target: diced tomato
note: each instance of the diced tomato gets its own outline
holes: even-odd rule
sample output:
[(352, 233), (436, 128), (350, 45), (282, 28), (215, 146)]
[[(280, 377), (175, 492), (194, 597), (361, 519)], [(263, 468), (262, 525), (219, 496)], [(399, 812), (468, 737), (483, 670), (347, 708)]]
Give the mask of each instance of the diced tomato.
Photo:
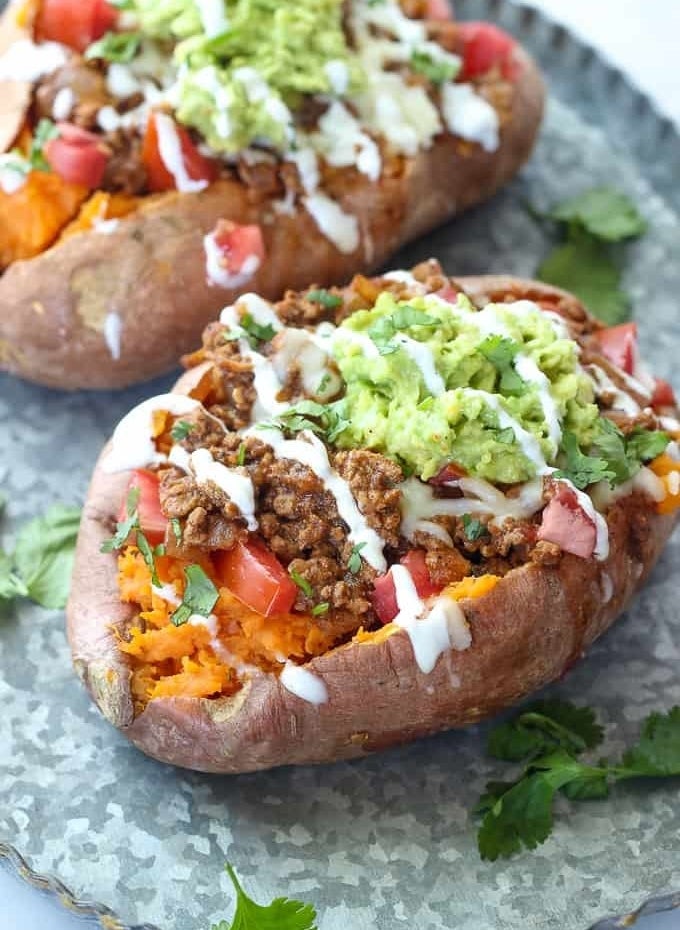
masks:
[(140, 525), (142, 531), (151, 545), (155, 546), (164, 541), (168, 522), (161, 509), (159, 490), (159, 480), (156, 474), (147, 470), (137, 469), (132, 472), (118, 515), (118, 520), (122, 522), (127, 519), (127, 503), (130, 490), (136, 487), (139, 491), (139, 497), (137, 506)]
[(485, 75), (495, 67), (499, 67), (503, 77), (511, 81), (517, 77), (518, 65), (514, 54), (516, 43), (512, 37), (492, 24), (484, 22), (467, 22), (459, 24), (459, 32), (462, 42), (463, 65), (458, 79), (465, 81)]
[(610, 361), (629, 374), (633, 374), (637, 349), (637, 340), (638, 332), (636, 323), (627, 323), (597, 331), (594, 337), (603, 355)]
[(421, 598), (425, 598), (439, 593), (442, 589), (442, 585), (435, 585), (432, 581), (426, 562), (425, 551), (421, 549), (414, 549), (409, 551), (402, 557), (400, 561), (403, 566), (407, 568), (412, 577), (418, 593)]
[(656, 408), (676, 405), (676, 400), (674, 391), (669, 382), (659, 378), (655, 378), (655, 386), (651, 401), (651, 406)]
[(450, 284), (446, 284), (441, 290), (437, 292), (437, 296), (446, 301), (453, 304), (456, 304), (460, 291)]
[(450, 462), (441, 468), (437, 474), (429, 479), (428, 483), (432, 485), (439, 486), (448, 484), (466, 476), (467, 472), (455, 462)]
[(590, 558), (595, 550), (597, 538), (597, 529), (592, 519), (582, 508), (574, 491), (567, 485), (560, 481), (559, 489), (545, 509), (542, 516), (542, 522), (537, 535), (539, 540), (543, 540), (557, 544), (564, 551), (582, 558)]
[[(372, 595), (372, 603), (377, 616), (381, 623), (386, 624), (392, 621), (398, 612), (398, 607), (394, 582), (391, 569), (385, 574), (375, 579)], [(442, 590), (442, 586), (433, 584), (426, 562), (425, 553), (422, 549), (409, 550), (399, 561), (409, 572), (412, 578), (418, 594), (421, 598), (426, 598), (437, 594)]]
[(258, 268), (265, 256), (265, 249), (262, 231), (260, 225), (240, 225), (228, 220), (221, 219), (218, 222), (212, 235), (222, 254), (222, 259), (221, 263), (227, 272), (234, 275), (241, 273), (247, 260), (258, 259)]
[(451, 3), (447, 0), (426, 0), (425, 9), (425, 19), (436, 21), (449, 21), (453, 19), (453, 11)]
[(65, 181), (92, 189), (98, 188), (102, 181), (110, 154), (99, 137), (73, 124), (62, 122), (57, 125), (59, 136), (47, 142), (44, 149), (45, 158), (52, 169)]
[(276, 557), (262, 541), (252, 539), (245, 543), (240, 543), (231, 549), (214, 555), (214, 561), (217, 574), (222, 583), (242, 602), (256, 612), (264, 616), (288, 613), (292, 608), (298, 595), (298, 588)]
[[(177, 189), (175, 179), (164, 163), (160, 153), (157, 124), (155, 114), (151, 114), (148, 121), (142, 149), (142, 158), (147, 171), (149, 188), (156, 193)], [(178, 135), (185, 167), (188, 175), (192, 180), (212, 182), (217, 178), (218, 168), (216, 162), (202, 155), (196, 146), (185, 128), (175, 123), (175, 129)]]
[(43, 0), (36, 24), (36, 34), (41, 39), (59, 42), (82, 52), (95, 41), (100, 38), (115, 25), (119, 12), (104, 0)]

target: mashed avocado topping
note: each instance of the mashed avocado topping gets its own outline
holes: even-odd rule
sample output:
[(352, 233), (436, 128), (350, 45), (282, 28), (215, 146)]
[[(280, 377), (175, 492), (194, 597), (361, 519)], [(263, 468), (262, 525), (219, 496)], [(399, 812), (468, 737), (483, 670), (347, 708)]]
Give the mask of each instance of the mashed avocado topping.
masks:
[(339, 84), (344, 88), (360, 84), (361, 70), (349, 50), (342, 26), (342, 0), (298, 0), (294, 3), (254, 0), (136, 0), (135, 9), (142, 31), (152, 38), (178, 41), (173, 55), (179, 67), (179, 81), (175, 91), (177, 115), (180, 121), (199, 130), (214, 151), (234, 153), (248, 146), (253, 140), (266, 139), (278, 149), (287, 149), (293, 138), (291, 107), (298, 105), (302, 94), (332, 94)]
[(555, 463), (565, 431), (576, 436), (580, 445), (588, 446), (599, 415), (591, 381), (579, 366), (577, 346), (560, 324), (529, 302), (491, 305), (478, 312), (463, 295), (455, 305), (431, 295), (399, 302), (389, 293), (382, 293), (373, 309), (357, 311), (340, 326), (333, 352), (347, 388), (344, 397), (334, 405), (341, 417), (350, 422), (336, 440), (339, 446), (369, 448), (386, 454), (426, 481), (444, 466), (454, 462), (471, 475), (502, 485), (527, 481)]

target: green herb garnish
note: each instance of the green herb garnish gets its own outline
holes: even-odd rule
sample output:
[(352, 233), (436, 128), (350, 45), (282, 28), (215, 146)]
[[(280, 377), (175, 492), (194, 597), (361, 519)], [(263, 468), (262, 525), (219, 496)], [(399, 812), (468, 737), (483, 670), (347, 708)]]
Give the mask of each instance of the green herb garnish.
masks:
[(350, 573), (357, 574), (361, 569), (362, 560), (360, 554), (366, 545), (367, 543), (363, 542), (354, 545), (351, 552), (348, 562), (348, 569)]
[(248, 312), (241, 317), (240, 324), (241, 329), (245, 331), (251, 342), (260, 343), (269, 341), (276, 335), (276, 330), (272, 324), (259, 324)]
[(195, 424), (184, 420), (178, 420), (173, 426), (170, 433), (172, 439), (176, 442), (180, 442), (185, 439), (186, 439), (190, 432), (195, 428)]
[(335, 309), (342, 305), (342, 299), (340, 296), (332, 294), (327, 289), (314, 289), (316, 290), (311, 290), (305, 295), (307, 300), (319, 304), (328, 309)]
[(329, 443), (333, 443), (337, 438), (347, 427), (350, 421), (342, 417), (334, 406), (320, 404), (310, 400), (304, 400), (293, 405), (275, 418), (269, 425), (290, 433), (297, 433), (304, 430), (308, 430), (322, 437)]
[(387, 355), (398, 351), (399, 345), (391, 340), (399, 333), (414, 326), (435, 327), (440, 322), (435, 318), (421, 310), (407, 304), (396, 308), (392, 314), (380, 318), (368, 329), (367, 334), (376, 345), (381, 355)]
[(133, 487), (129, 489), (126, 502), (126, 508), (127, 518), (117, 523), (116, 531), (113, 537), (103, 542), (100, 547), (100, 551), (104, 553), (109, 553), (122, 548), (132, 531), (139, 528), (139, 520), (137, 508), (139, 503), (140, 493), (139, 487)]
[(603, 187), (590, 190), (557, 204), (548, 215), (556, 220), (571, 224), (576, 223), (597, 239), (612, 242), (616, 242), (641, 235), (647, 230), (647, 224), (635, 205), (624, 193), (611, 188)]
[(566, 459), (565, 467), (555, 473), (555, 477), (565, 477), (580, 489), (606, 479), (612, 487), (628, 481), (639, 471), (641, 464), (662, 454), (671, 438), (663, 431), (649, 431), (638, 427), (627, 437), (609, 418), (601, 417), (596, 421), (594, 435), (589, 453), (585, 455), (579, 447), (577, 437), (572, 433), (565, 430), (562, 441), (562, 450)]
[(225, 867), (236, 892), (236, 909), (231, 924), (224, 920), (212, 926), (211, 930), (316, 930), (316, 911), (312, 905), (285, 898), (277, 898), (268, 906), (257, 905), (244, 891), (231, 865), (227, 863)]
[(500, 377), (499, 388), (501, 393), (507, 395), (520, 395), (526, 390), (526, 384), (515, 370), (513, 363), (515, 357), (520, 350), (520, 346), (512, 340), (498, 335), (490, 335), (479, 345), (479, 351), (496, 369)]
[(245, 443), (241, 443), (238, 449), (237, 456), (237, 466), (242, 467), (245, 465), (246, 459), (246, 451), (247, 451)]
[(294, 582), (302, 591), (306, 597), (313, 597), (313, 589), (308, 580), (294, 570), (290, 570), (290, 576)]
[(330, 605), (328, 602), (323, 602), (313, 607), (311, 612), (313, 616), (319, 616), (324, 614), (328, 612)]
[(490, 534), (485, 524), (478, 519), (474, 518), (469, 514), (463, 514), (461, 519), (462, 521), (464, 533), (468, 540), (475, 541)]
[(120, 63), (130, 63), (138, 52), (142, 41), (142, 36), (140, 32), (107, 32), (103, 37), (89, 46), (85, 52), (84, 57), (89, 60), (98, 59)]
[(174, 626), (180, 626), (186, 623), (192, 615), (196, 614), (205, 617), (209, 617), (215, 604), (218, 600), (219, 594), (214, 584), (199, 565), (193, 564), (186, 567), (184, 571), (186, 581), (186, 585), (182, 602), (172, 615), (171, 619)]
[(602, 758), (596, 766), (583, 763), (576, 758), (584, 750), (595, 748), (602, 740), (603, 732), (591, 710), (565, 702), (554, 700), (533, 704), (511, 721), (493, 731), (489, 740), (489, 750), (495, 757), (514, 762), (528, 760), (520, 776), (512, 782), (491, 782), (475, 809), (483, 818), (478, 834), (478, 846), (482, 858), (492, 860), (519, 852), (523, 847), (534, 849), (548, 838), (553, 828), (553, 805), (556, 794), (561, 792), (573, 801), (607, 798), (612, 783), (638, 777), (666, 777), (680, 775), (680, 707), (675, 707), (666, 714), (653, 713), (644, 721), (639, 742), (623, 756), (620, 762), (611, 764)]
[(419, 51), (413, 51), (410, 61), (411, 68), (417, 73), (421, 74), (434, 84), (441, 84), (451, 80), (457, 75), (460, 70), (460, 64), (455, 62), (441, 59), (437, 59), (425, 52)]
[(564, 430), (561, 447), (566, 460), (565, 467), (553, 473), (558, 478), (565, 478), (581, 490), (591, 485), (605, 480), (613, 483), (616, 477), (616, 473), (610, 469), (605, 459), (584, 454), (579, 447), (577, 436), (570, 431)]

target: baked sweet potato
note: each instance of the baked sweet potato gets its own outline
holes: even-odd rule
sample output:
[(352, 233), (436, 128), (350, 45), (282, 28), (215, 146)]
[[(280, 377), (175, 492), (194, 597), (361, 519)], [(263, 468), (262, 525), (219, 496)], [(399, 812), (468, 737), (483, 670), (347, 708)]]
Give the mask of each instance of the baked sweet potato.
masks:
[[(151, 93), (131, 63), (85, 60), (67, 45), (76, 41), (68, 30), (63, 37), (46, 14), (55, 0), (41, 0), (35, 29), (24, 14), (23, 41), (62, 38), (65, 64), (32, 82), (2, 81), (2, 53), (11, 54), (17, 35), (15, 2), (0, 21), (0, 151), (9, 151), (20, 131), (37, 134), (36, 116), (56, 121), (60, 137), (45, 144), (45, 157), (55, 179), (81, 180), (100, 206), (102, 193), (134, 198), (126, 215), (95, 211), (89, 199), (76, 222), (80, 199), (61, 218), (61, 229), (42, 228), (40, 237), (25, 235), (14, 182), (0, 201), (0, 367), (34, 381), (58, 388), (115, 388), (152, 377), (172, 368), (222, 306), (249, 290), (274, 299), (313, 280), (322, 285), (348, 280), (355, 271), (377, 269), (402, 245), (488, 197), (515, 174), (531, 152), (543, 112), (544, 88), (535, 64), (520, 46), (491, 25), (475, 31), (473, 47), (468, 24), (417, 18), (427, 16), (428, 4), (404, 3), (409, 19), (394, 0), (372, 6), (360, 0), (344, 5), (345, 16), (376, 16), (388, 7), (400, 30), (423, 32), (406, 44), (377, 21), (367, 27), (370, 41), (388, 40), (398, 61), (385, 61), (379, 78), (400, 84), (369, 99), (364, 88), (377, 86), (375, 76), (329, 101), (329, 94), (286, 92), (293, 114), (294, 137), (289, 149), (255, 139), (239, 151), (212, 151), (196, 127), (172, 123), (162, 87)], [(160, 118), (183, 153), (179, 182), (161, 160), (156, 126)], [(124, 89), (137, 92), (123, 98), (111, 92), (113, 68)], [(312, 6), (340, 9), (340, 4), (305, 1)], [(73, 8), (88, 9), (95, 0), (84, 0)], [(30, 241), (31, 253), (14, 247)], [(40, 200), (33, 199), (34, 213), (40, 213)], [(355, 120), (359, 105), (367, 115)], [(149, 100), (138, 105), (143, 90)]]
[[(499, 277), (449, 279), (433, 261), (377, 280), (357, 276), (348, 287), (288, 296), (273, 307), (249, 297), (208, 327), (175, 391), (138, 408), (122, 421), (97, 464), (84, 510), (68, 612), (68, 632), (76, 669), (105, 717), (146, 754), (181, 767), (225, 773), (349, 758), (490, 716), (563, 674), (612, 623), (646, 579), (677, 521), (680, 498), (678, 409), (668, 384), (660, 393), (631, 353), (621, 357), (620, 333), (602, 328), (572, 295), (535, 282)], [(543, 410), (558, 409), (558, 424), (536, 413), (535, 402)], [(445, 442), (446, 421), (456, 426)]]

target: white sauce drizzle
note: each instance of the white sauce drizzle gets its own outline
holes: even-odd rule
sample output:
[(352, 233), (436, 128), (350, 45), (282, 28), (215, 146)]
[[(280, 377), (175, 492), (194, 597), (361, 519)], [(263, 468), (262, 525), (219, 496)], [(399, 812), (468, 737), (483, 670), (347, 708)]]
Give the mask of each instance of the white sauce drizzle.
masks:
[(524, 381), (536, 387), (548, 430), (548, 436), (554, 447), (556, 453), (559, 448), (562, 437), (562, 431), (561, 420), (558, 407), (550, 391), (550, 382), (547, 377), (530, 357), (519, 352), (514, 361), (514, 366), (517, 373)]
[(320, 178), (317, 155), (313, 149), (305, 147), (298, 150), (288, 152), (285, 157), (296, 166), (302, 186), (306, 194), (310, 195), (314, 193), (318, 187)]
[(336, 371), (329, 367), (330, 360), (326, 351), (318, 345), (309, 331), (303, 329), (285, 328), (276, 339), (272, 362), (278, 378), (284, 383), (293, 365), (297, 366), (305, 394), (322, 400), (334, 396), (342, 387), (342, 380)]
[(67, 120), (70, 115), (75, 102), (75, 95), (72, 89), (68, 87), (63, 87), (57, 93), (54, 98), (52, 108), (52, 118), (56, 121), (62, 121)]
[(328, 702), (328, 693), (326, 685), (320, 677), (303, 667), (287, 661), (279, 677), (280, 683), (286, 690), (305, 701), (315, 705), (320, 705)]
[(0, 58), (0, 80), (6, 80), (32, 83), (64, 66), (69, 58), (65, 46), (55, 42), (45, 42), (38, 44), (29, 39), (20, 39), (11, 45), (7, 51)]
[(596, 396), (600, 397), (604, 394), (612, 394), (612, 407), (620, 410), (631, 416), (635, 416), (640, 413), (641, 407), (627, 392), (623, 391), (611, 380), (603, 369), (596, 365), (589, 365), (587, 371), (594, 385)]
[(24, 161), (17, 156), (8, 153), (6, 154), (0, 154), (0, 189), (6, 194), (10, 195), (15, 193), (23, 187), (30, 171), (30, 164)]
[(496, 151), (499, 146), (499, 117), (494, 107), (478, 94), (470, 84), (456, 84), (448, 82), (442, 86), (442, 109), (445, 121), (450, 132), (466, 140), (479, 143), (486, 152)]
[(169, 583), (160, 586), (152, 585), (152, 593), (164, 601), (174, 606), (179, 606), (181, 600), (178, 595), (173, 584)]
[(446, 384), (436, 368), (433, 353), (429, 346), (414, 340), (402, 333), (398, 333), (394, 337), (393, 341), (401, 346), (418, 368), (429, 392), (434, 396), (439, 396), (446, 392)]
[(104, 338), (110, 354), (113, 360), (118, 361), (121, 356), (121, 340), (123, 324), (121, 316), (117, 313), (112, 311), (107, 314), (104, 321)]
[(219, 35), (227, 29), (229, 24), (226, 14), (224, 0), (195, 0), (200, 16), (203, 27), (207, 37), (212, 38)]
[(332, 242), (342, 254), (352, 254), (360, 245), (359, 224), (356, 216), (346, 213), (338, 203), (325, 194), (317, 192), (303, 198), (303, 203), (307, 211), (314, 220), (322, 234)]
[(324, 66), (324, 70), (331, 86), (332, 91), (339, 96), (343, 96), (347, 91), (349, 86), (350, 76), (348, 66), (344, 61), (337, 59), (333, 59), (326, 62)]
[[(237, 306), (244, 309), (253, 319), (257, 323), (262, 326), (270, 326), (277, 332), (284, 329), (283, 324), (270, 303), (254, 293), (243, 293), (238, 299)], [(226, 322), (221, 316), (221, 322)]]
[(189, 474), (191, 473), (191, 459), (190, 455), (184, 447), (178, 444), (174, 444), (171, 448), (168, 457), (168, 463), (171, 464)]
[(208, 449), (201, 448), (190, 454), (190, 463), (198, 484), (211, 482), (221, 489), (240, 511), (247, 524), (247, 528), (251, 533), (258, 529), (258, 522), (255, 516), (255, 500), (253, 483), (245, 468), (229, 468), (214, 460)]
[(308, 467), (321, 481), (325, 490), (331, 494), (335, 500), (339, 516), (348, 526), (348, 540), (355, 546), (363, 544), (359, 555), (378, 572), (384, 573), (388, 567), (383, 553), (384, 543), (380, 536), (372, 529), (359, 509), (348, 483), (331, 467), (326, 447), (311, 431), (301, 431), (299, 439), (286, 440), (280, 430), (253, 426), (245, 434), (254, 436), (271, 447), (277, 457), (297, 461)]
[(609, 535), (607, 521), (596, 509), (593, 501), (589, 495), (579, 489), (568, 479), (560, 478), (559, 481), (564, 484), (572, 490), (576, 496), (580, 507), (586, 515), (596, 527), (596, 542), (593, 554), (598, 561), (602, 561), (606, 560), (609, 554)]
[(314, 138), (328, 163), (334, 166), (354, 166), (374, 182), (380, 177), (382, 169), (382, 161), (379, 148), (374, 140), (362, 130), (359, 123), (342, 103), (334, 101), (320, 119), (318, 124), (319, 132)]
[(198, 401), (185, 395), (169, 393), (150, 398), (132, 409), (118, 424), (113, 434), (111, 448), (102, 463), (103, 470), (108, 473), (141, 468), (166, 461), (166, 456), (157, 452), (152, 435), (153, 421), (153, 413), (161, 411), (166, 411), (175, 416), (181, 416), (189, 413), (201, 406)]
[(523, 428), (519, 422), (508, 413), (502, 405), (501, 400), (497, 395), (482, 391), (466, 388), (465, 393), (468, 397), (477, 396), (491, 409), (495, 412), (498, 418), (500, 429), (510, 428), (513, 432), (523, 454), (535, 467), (538, 475), (548, 474), (550, 470), (546, 462), (538, 439), (531, 433)]
[(155, 124), (157, 129), (159, 154), (165, 167), (173, 177), (178, 191), (183, 192), (198, 192), (206, 188), (209, 183), (205, 180), (193, 180), (188, 174), (182, 151), (180, 139), (175, 122), (172, 118), (158, 111), (155, 115)]
[(122, 99), (135, 95), (143, 91), (143, 86), (128, 65), (112, 61), (109, 65), (106, 77), (106, 82), (107, 90), (115, 97)]

